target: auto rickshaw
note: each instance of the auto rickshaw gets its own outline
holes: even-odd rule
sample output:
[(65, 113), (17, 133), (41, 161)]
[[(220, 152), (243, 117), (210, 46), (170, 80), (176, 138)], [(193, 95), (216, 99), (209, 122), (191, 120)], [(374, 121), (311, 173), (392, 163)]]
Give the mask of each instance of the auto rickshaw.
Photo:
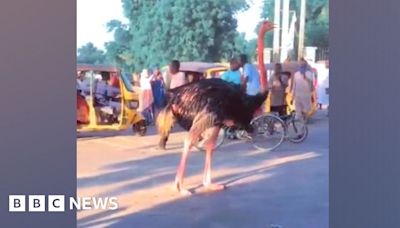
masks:
[(230, 68), (227, 67), (223, 64), (217, 63), (197, 62), (184, 62), (182, 63), (181, 64), (180, 71), (187, 73), (185, 74), (196, 73), (203, 74), (203, 78), (207, 79), (214, 78), (219, 78), (222, 74)]
[[(225, 65), (225, 64), (218, 63), (200, 62), (181, 62), (180, 65), (180, 72), (186, 73), (185, 74), (187, 82), (196, 81), (202, 79), (219, 78), (222, 74), (230, 68)], [(168, 66), (166, 66), (162, 68), (162, 72), (167, 72), (168, 68)], [(170, 80), (170, 78), (166, 78), (167, 84), (169, 84)]]
[[(295, 73), (299, 67), (299, 63), (295, 61), (293, 61), (286, 63), (282, 63), (282, 71), (285, 72), (290, 72), (292, 77)], [(316, 90), (314, 90), (312, 94), (312, 103), (311, 110), (307, 113), (308, 117), (309, 117), (313, 116), (316, 112), (318, 108)], [(287, 113), (290, 113), (295, 110), (294, 104), (292, 102), (293, 97), (291, 93), (288, 93), (286, 97), (287, 111)], [(266, 72), (267, 70), (267, 75), (270, 76), (272, 75), (275, 63), (268, 63), (270, 64), (265, 64)], [(270, 112), (270, 93), (269, 95), (266, 102), (266, 112)], [(314, 86), (316, 83), (316, 81), (314, 81)], [(290, 84), (290, 79), (289, 82)]]
[[(142, 136), (146, 134), (147, 129), (143, 116), (136, 110), (139, 104), (138, 93), (132, 89), (131, 81), (129, 75), (121, 73), (120, 69), (111, 66), (89, 65), (78, 65), (77, 70), (78, 76), (77, 85), (77, 132), (115, 131), (125, 130), (131, 127), (134, 133), (137, 133)], [(101, 88), (105, 89), (105, 93), (101, 92)]]

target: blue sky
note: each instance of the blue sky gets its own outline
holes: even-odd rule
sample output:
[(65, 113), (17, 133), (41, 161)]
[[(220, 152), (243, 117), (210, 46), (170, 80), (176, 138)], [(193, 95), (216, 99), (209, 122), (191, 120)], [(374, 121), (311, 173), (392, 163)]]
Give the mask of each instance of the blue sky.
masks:
[[(122, 4), (120, 0), (77, 0), (77, 46), (80, 47), (88, 42), (92, 42), (98, 47), (104, 49), (104, 43), (113, 39), (113, 34), (107, 32), (105, 24), (112, 19), (117, 19), (122, 21), (126, 21), (122, 13)], [(237, 15), (238, 23), (238, 32), (246, 32), (246, 38), (249, 39), (256, 38), (256, 34), (254, 33), (254, 29), (257, 23), (261, 20), (259, 16), (261, 12), (262, 0), (254, 0), (250, 1), (250, 9)]]

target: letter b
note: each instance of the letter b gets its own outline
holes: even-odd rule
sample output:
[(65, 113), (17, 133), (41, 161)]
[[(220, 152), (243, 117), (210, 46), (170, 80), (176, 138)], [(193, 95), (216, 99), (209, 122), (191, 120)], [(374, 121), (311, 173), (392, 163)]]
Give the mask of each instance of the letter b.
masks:
[(12, 212), (24, 212), (25, 210), (25, 195), (9, 195), (9, 211)]
[(45, 196), (43, 195), (29, 195), (29, 211), (32, 212), (44, 212), (45, 210)]

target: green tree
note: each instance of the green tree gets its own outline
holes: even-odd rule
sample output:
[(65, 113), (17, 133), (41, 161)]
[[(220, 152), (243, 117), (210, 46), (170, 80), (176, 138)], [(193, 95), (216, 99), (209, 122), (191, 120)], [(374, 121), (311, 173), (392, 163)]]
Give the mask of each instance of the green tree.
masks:
[(245, 33), (238, 33), (236, 36), (234, 46), (235, 44), (235, 49), (236, 53), (242, 53), (247, 55), (250, 59), (248, 60), (253, 61), (254, 61), (256, 56), (257, 43), (257, 39), (246, 40), (245, 35)]
[(104, 51), (101, 50), (96, 47), (95, 47), (93, 43), (89, 42), (78, 49), (77, 54), (77, 62), (79, 63), (92, 64), (104, 64), (105, 62), (105, 55)]
[(308, 0), (307, 9), (306, 25), (305, 44), (306, 46), (329, 47), (329, 7), (328, 0)]
[(114, 40), (105, 43), (106, 53), (106, 57), (107, 61), (114, 65), (118, 66), (126, 70), (130, 71), (132, 70), (130, 66), (133, 64), (133, 56), (130, 51), (129, 47), (132, 37), (129, 32), (129, 28), (128, 25), (124, 24), (120, 21), (117, 20), (113, 20), (109, 22), (108, 21), (107, 26), (108, 32), (114, 32)]
[[(182, 61), (219, 61), (222, 59), (226, 59), (233, 55), (237, 49), (234, 45), (238, 35), (236, 31), (237, 22), (234, 16), (237, 11), (244, 10), (248, 6), (246, 0), (149, 0), (145, 1), (137, 0), (123, 0), (124, 15), (129, 19), (129, 25), (123, 25), (115, 21), (109, 23), (109, 28), (114, 32), (115, 42), (106, 43), (107, 55), (114, 59), (117, 63), (123, 59), (133, 69), (138, 70), (156, 63), (161, 64), (166, 64), (173, 59), (178, 59)], [(119, 38), (116, 36), (123, 36)]]
[[(306, 24), (305, 37), (305, 46), (329, 47), (329, 7), (328, 0), (307, 0)], [(273, 21), (274, 17), (274, 6), (275, 0), (264, 0), (264, 2), (261, 17)], [(300, 1), (296, 0), (290, 0), (290, 9), (296, 12), (298, 19), (300, 12)], [(267, 46), (272, 46), (273, 34), (274, 33), (266, 34), (266, 41)], [(296, 33), (296, 38), (298, 38), (298, 33)]]
[[(263, 6), (261, 14), (261, 18), (265, 20), (274, 21), (274, 5), (275, 0), (264, 0)], [(273, 45), (273, 32), (270, 32), (265, 35), (265, 39), (264, 41), (265, 43), (265, 47), (272, 47)], [(258, 36), (259, 27), (260, 29), (260, 24), (259, 24), (257, 25), (256, 26), (255, 32)]]

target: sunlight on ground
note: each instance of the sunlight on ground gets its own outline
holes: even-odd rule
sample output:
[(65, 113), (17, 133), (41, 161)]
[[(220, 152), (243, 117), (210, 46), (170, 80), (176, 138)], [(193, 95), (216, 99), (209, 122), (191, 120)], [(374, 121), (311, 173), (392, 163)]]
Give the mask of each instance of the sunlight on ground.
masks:
[[(96, 196), (107, 197), (117, 196), (120, 210), (112, 211), (108, 212), (96, 210), (88, 211), (82, 211), (77, 214), (79, 227), (100, 222), (102, 227), (108, 224), (118, 221), (118, 217), (135, 213), (180, 199), (185, 198), (172, 189), (172, 185), (175, 172), (175, 168), (167, 168), (161, 169), (154, 173), (150, 172), (145, 176), (139, 177), (125, 178), (126, 180), (117, 181), (104, 179), (100, 180), (96, 179), (96, 176), (112, 175), (112, 173), (130, 171), (126, 169), (112, 169), (102, 170), (94, 176), (80, 177), (78, 183), (78, 196)], [(227, 168), (220, 168), (216, 167), (213, 173), (214, 179), (218, 182), (225, 183), (228, 188), (237, 187), (241, 185), (246, 185), (263, 179), (267, 179), (273, 176), (272, 170), (281, 165), (313, 158), (320, 156), (318, 153), (312, 152), (299, 154), (265, 160), (258, 164), (249, 166), (241, 165), (237, 167)], [(196, 194), (200, 194), (205, 193), (200, 186), (202, 178), (201, 168), (197, 174), (188, 176), (185, 180), (185, 184), (190, 188), (195, 188)], [(88, 182), (86, 187), (83, 180), (90, 180), (92, 178), (97, 183), (92, 185)], [(131, 171), (134, 172), (133, 166)]]

